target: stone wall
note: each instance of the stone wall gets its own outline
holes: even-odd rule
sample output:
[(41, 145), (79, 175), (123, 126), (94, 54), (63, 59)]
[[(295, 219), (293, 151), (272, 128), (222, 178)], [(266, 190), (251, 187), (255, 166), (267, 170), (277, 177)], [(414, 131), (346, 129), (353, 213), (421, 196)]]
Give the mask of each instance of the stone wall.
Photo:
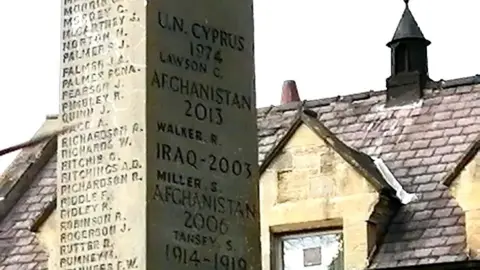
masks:
[(272, 236), (279, 233), (296, 232), (312, 229), (321, 229), (342, 228), (344, 236), (344, 243), (345, 265), (346, 269), (362, 269), (366, 266), (370, 249), (373, 245), (369, 241), (375, 241), (375, 233), (371, 233), (371, 226), (368, 221), (381, 197), (361, 175), (337, 153), (327, 145), (305, 125), (301, 125), (281, 152), (264, 172), (260, 180), (261, 204), (261, 223), (262, 261), (264, 270), (271, 269)]
[(457, 177), (453, 181), (450, 186), (450, 190), (453, 196), (454, 196), (465, 213), (465, 223), (467, 238), (467, 247), (471, 257), (480, 258), (480, 180), (480, 153), (477, 153), (475, 157), (468, 163)]

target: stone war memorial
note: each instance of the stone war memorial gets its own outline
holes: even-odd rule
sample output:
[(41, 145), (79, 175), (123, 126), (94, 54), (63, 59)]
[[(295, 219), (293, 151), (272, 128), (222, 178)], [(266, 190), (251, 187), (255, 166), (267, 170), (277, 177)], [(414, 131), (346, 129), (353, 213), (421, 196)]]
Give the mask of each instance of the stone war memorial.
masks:
[(62, 35), (60, 113), (63, 125), (73, 128), (58, 138), (57, 229), (57, 249), (54, 255), (55, 269), (122, 270), (132, 269), (161, 270), (203, 269), (234, 270), (261, 269), (260, 245), (256, 110), (254, 85), (253, 20), (252, 1), (178, 0), (62, 0)]

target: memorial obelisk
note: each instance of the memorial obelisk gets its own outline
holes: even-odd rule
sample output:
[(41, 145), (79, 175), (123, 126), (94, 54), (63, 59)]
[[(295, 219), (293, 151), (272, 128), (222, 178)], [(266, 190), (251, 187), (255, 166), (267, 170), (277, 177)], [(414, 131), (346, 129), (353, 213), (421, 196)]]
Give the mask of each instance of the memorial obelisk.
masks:
[(58, 247), (54, 256), (56, 269), (126, 270), (130, 269), (153, 270), (214, 269), (229, 270), (260, 269), (260, 251), (256, 109), (254, 85), (253, 20), (252, 1), (223, 0), (62, 0), (62, 38), (60, 114), (63, 125), (75, 127), (58, 139), (57, 225)]

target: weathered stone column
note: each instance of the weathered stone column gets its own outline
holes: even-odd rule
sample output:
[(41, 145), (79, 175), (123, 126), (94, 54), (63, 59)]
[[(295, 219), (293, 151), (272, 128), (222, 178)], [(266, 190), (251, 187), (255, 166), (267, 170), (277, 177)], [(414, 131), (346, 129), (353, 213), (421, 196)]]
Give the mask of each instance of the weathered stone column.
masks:
[(153, 270), (212, 269), (233, 270), (260, 269), (256, 111), (254, 87), (253, 24), (252, 1), (224, 0), (63, 0), (60, 109), (63, 125), (74, 125), (75, 129), (59, 138), (57, 203), (58, 213), (58, 252), (52, 255), (57, 269), (149, 269)]

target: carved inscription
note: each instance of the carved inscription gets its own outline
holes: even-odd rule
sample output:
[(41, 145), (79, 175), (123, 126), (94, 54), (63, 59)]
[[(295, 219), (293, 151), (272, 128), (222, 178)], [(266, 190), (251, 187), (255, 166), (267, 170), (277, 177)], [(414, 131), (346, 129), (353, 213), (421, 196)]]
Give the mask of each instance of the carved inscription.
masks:
[(141, 70), (130, 62), (128, 55), (131, 46), (126, 26), (139, 21), (134, 12), (127, 9), (128, 1), (116, 0), (63, 0), (62, 52), (60, 110), (61, 119), (64, 125), (73, 125), (76, 129), (59, 138), (58, 153), (59, 178), (57, 192), (57, 198), (59, 226), (58, 269), (75, 269), (122, 270), (139, 268), (139, 254), (132, 253), (119, 255), (116, 240), (131, 233), (131, 226), (129, 218), (121, 209), (116, 209), (112, 202), (121, 198), (116, 197), (117, 189), (144, 181), (142, 170), (144, 166), (139, 156), (122, 154), (132, 147), (135, 136), (142, 136), (144, 125), (140, 122), (129, 122), (118, 120), (114, 114), (118, 103), (124, 101), (125, 93), (124, 80), (130, 80)]
[[(118, 0), (62, 0), (62, 54), (60, 115), (63, 124), (74, 126), (74, 130), (59, 137), (57, 198), (59, 226), (57, 268), (70, 270), (187, 269), (249, 270), (260, 268), (258, 197), (255, 110), (255, 96), (253, 92), (253, 27), (233, 29), (239, 25), (235, 19), (225, 24), (208, 20), (208, 16), (217, 16), (223, 2), (203, 11), (197, 7), (184, 8), (168, 1)], [(250, 21), (253, 16), (249, 7), (245, 18)], [(204, 5), (191, 0), (190, 5)]]
[(246, 235), (247, 228), (255, 230), (255, 224), (259, 222), (258, 201), (241, 193), (248, 189), (237, 188), (243, 185), (255, 187), (256, 154), (246, 156), (222, 150), (225, 145), (251, 148), (244, 151), (255, 151), (256, 141), (233, 141), (232, 129), (238, 119), (248, 119), (254, 121), (255, 106), (253, 92), (247, 83), (245, 89), (228, 82), (237, 76), (250, 76), (250, 74), (234, 74), (224, 71), (224, 67), (234, 65), (234, 59), (251, 57), (251, 50), (247, 48), (247, 38), (224, 26), (201, 22), (159, 9), (154, 14), (158, 33), (163, 39), (176, 40), (178, 46), (159, 46), (153, 53), (158, 64), (149, 70), (149, 87), (172, 104), (168, 112), (158, 113), (156, 145), (149, 145), (154, 150), (157, 161), (156, 182), (153, 190), (149, 191), (154, 209), (167, 209), (175, 218), (163, 219), (161, 224), (162, 236), (158, 242), (160, 267), (169, 265), (171, 269), (209, 269), (236, 270), (259, 269), (259, 263), (247, 252)]

